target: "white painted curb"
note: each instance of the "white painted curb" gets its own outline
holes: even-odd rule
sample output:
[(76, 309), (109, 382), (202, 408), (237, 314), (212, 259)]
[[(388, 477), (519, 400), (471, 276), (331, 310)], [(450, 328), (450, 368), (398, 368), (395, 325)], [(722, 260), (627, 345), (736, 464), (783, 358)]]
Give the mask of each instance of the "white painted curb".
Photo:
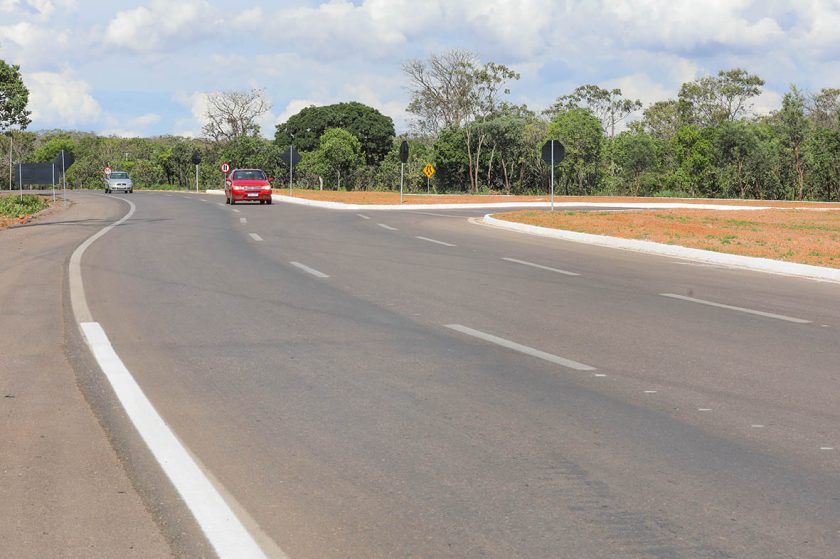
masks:
[(562, 230), (511, 222), (497, 219), (488, 214), (482, 220), (485, 224), (513, 231), (562, 240), (605, 247), (614, 248), (683, 259), (704, 263), (816, 280), (840, 283), (840, 269), (786, 262), (763, 258), (726, 254), (647, 241), (636, 240)]

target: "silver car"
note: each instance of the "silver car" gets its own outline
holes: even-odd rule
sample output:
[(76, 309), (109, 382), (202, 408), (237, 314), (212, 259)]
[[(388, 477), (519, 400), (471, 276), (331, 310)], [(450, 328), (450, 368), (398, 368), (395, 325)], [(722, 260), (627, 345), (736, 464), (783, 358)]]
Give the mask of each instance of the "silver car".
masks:
[(112, 171), (110, 175), (106, 178), (105, 193), (111, 193), (115, 191), (122, 191), (128, 193), (133, 193), (133, 183), (128, 173), (121, 171)]

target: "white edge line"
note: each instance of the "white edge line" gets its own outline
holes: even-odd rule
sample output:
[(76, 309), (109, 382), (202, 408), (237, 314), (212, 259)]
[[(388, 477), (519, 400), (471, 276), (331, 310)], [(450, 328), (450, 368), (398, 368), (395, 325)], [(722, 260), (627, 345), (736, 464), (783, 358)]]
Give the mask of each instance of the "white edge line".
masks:
[(455, 247), (457, 245), (437, 240), (421, 236), (416, 236), (417, 239), (445, 246), (451, 247)]
[(705, 300), (669, 293), (660, 293), (660, 296), (719, 308), (736, 311), (749, 314), (800, 324), (808, 324), (812, 321), (762, 311), (740, 307), (723, 304)]
[(506, 261), (520, 264), (536, 268), (550, 271), (569, 276), (580, 276), (580, 274), (533, 263), (525, 261), (507, 257), (500, 258)]
[(588, 365), (545, 352), (502, 338), (458, 324), (446, 324), (445, 327), (482, 340), (528, 355), (542, 359), (572, 369), (582, 371), (593, 371), (597, 369)]
[(153, 406), (114, 350), (106, 334), (98, 322), (81, 322), (80, 326), (89, 347), (123, 407), (140, 435), (191, 511), (220, 558), (266, 558), (265, 554), (213, 485), (201, 470)]
[(295, 261), (291, 261), (290, 264), (314, 276), (321, 278), (329, 278), (330, 276), (310, 267), (303, 264)]
[(512, 231), (561, 240), (609, 248), (626, 250), (699, 262), (780, 275), (798, 277), (814, 280), (840, 283), (840, 269), (786, 262), (764, 258), (752, 257), (721, 253), (653, 242), (621, 238), (548, 228), (500, 220), (487, 213), (482, 219), (470, 218), (469, 222), (488, 225)]
[[(266, 555), (173, 433), (154, 408), (112, 347), (101, 325), (94, 321), (87, 304), (81, 272), (81, 259), (90, 245), (115, 227), (130, 219), (137, 208), (132, 201), (121, 199), (131, 207), (124, 217), (91, 236), (76, 249), (71, 256), (68, 270), (71, 307), (85, 341), (136, 429), (188, 507), (207, 538), (221, 559), (250, 558), (265, 559)], [(289, 559), (278, 547), (276, 553), (280, 559)]]

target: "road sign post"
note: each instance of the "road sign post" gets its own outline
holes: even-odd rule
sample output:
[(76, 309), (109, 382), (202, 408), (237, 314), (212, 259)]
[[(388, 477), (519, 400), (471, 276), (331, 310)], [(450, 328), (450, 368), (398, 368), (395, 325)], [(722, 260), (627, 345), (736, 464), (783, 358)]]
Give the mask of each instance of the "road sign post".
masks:
[(201, 156), (199, 152), (195, 151), (192, 156), (192, 161), (195, 166), (195, 180), (196, 192), (199, 192), (199, 165), (201, 162)]
[(400, 204), (404, 203), (403, 202), (404, 180), (404, 166), (408, 159), (409, 151), (409, 147), (407, 141), (403, 140), (400, 146), (401, 173), (400, 182)]
[(435, 172), (435, 169), (431, 163), (429, 163), (424, 167), (423, 172), (427, 177), (427, 194), (431, 193), (430, 192), (430, 180), (432, 176)]
[(565, 156), (565, 149), (562, 143), (553, 139), (548, 141), (543, 145), (541, 154), (544, 161), (550, 165), (551, 169), (550, 197), (551, 199), (551, 211), (554, 211), (554, 180), (555, 166), (561, 163)]
[(289, 195), (292, 196), (293, 180), (293, 171), (295, 166), (300, 162), (301, 156), (294, 146), (292, 144), (282, 155), (282, 159), (283, 163), (288, 165), (289, 169)]

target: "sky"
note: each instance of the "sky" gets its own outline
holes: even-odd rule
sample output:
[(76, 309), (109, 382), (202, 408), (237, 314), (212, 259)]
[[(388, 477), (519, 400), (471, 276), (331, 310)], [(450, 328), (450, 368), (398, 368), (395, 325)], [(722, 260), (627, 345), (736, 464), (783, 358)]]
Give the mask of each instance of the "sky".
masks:
[(510, 100), (540, 111), (581, 84), (591, 83), (622, 92), (647, 104), (676, 96), (681, 84), (724, 69), (742, 67), (766, 80), (765, 92), (755, 102), (756, 113), (775, 110), (792, 83), (808, 91), (840, 86), (840, 0), (309, 0), (144, 0), (0, 0), (0, 60), (20, 65), (23, 79), (30, 92), (31, 130), (62, 128), (119, 136), (200, 135), (208, 92), (262, 88), (272, 102), (272, 111), (260, 120), (263, 134), (272, 138), (275, 126), (305, 107), (353, 100), (368, 104), (394, 119), (398, 133), (408, 129), (412, 116), (404, 110), (410, 98), (401, 64), (453, 48), (471, 49), (481, 61), (506, 64), (522, 74), (510, 87)]

